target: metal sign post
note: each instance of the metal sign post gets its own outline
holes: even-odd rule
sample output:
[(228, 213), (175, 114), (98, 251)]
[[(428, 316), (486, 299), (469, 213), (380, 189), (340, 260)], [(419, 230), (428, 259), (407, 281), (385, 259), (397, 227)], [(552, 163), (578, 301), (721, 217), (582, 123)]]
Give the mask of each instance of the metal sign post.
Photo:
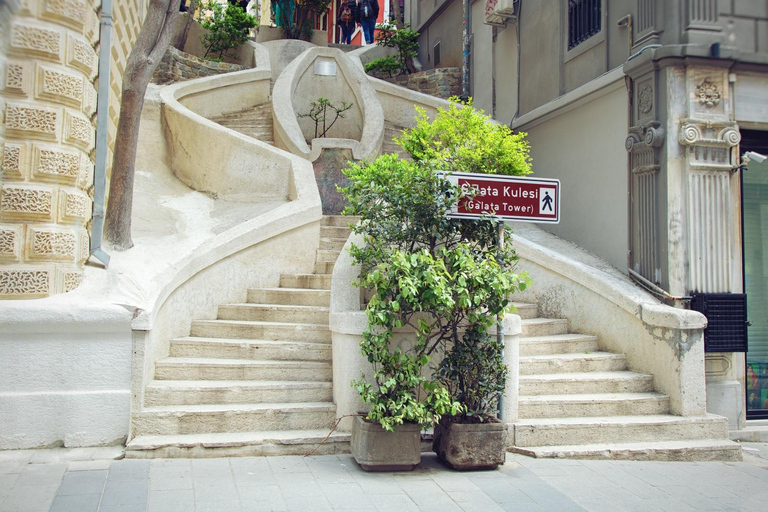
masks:
[[(505, 220), (542, 223), (560, 223), (560, 181), (555, 179), (529, 178), (471, 173), (449, 173), (439, 172), (438, 174), (462, 190), (462, 194), (452, 209), (445, 215), (450, 218), (496, 220), (498, 224), (497, 241), (497, 261), (502, 262), (505, 240)], [(502, 361), (504, 357), (504, 347), (503, 314), (499, 314), (496, 319), (497, 333), (497, 341), (502, 347)], [(502, 392), (498, 405), (498, 418), (503, 421), (504, 411), (504, 396)]]

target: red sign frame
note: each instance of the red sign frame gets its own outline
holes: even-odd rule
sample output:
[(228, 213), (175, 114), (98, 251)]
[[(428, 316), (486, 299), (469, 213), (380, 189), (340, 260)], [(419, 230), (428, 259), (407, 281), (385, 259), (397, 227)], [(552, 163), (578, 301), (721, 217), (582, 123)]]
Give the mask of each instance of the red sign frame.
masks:
[(470, 173), (447, 173), (439, 172), (445, 179), (469, 192), (474, 189), (476, 193), (470, 197), (462, 197), (446, 216), (450, 218), (478, 219), (482, 217), (492, 216), (497, 219), (541, 223), (560, 223), (560, 180), (552, 179)]

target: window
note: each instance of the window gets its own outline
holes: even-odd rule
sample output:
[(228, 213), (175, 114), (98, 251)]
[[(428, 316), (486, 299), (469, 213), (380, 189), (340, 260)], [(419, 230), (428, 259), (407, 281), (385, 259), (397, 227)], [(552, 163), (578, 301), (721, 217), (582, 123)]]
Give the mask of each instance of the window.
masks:
[(433, 67), (437, 67), (439, 65), (441, 57), (441, 45), (439, 40), (434, 46), (433, 49)]
[(601, 0), (568, 0), (568, 50), (572, 49), (591, 37), (600, 32), (602, 15)]

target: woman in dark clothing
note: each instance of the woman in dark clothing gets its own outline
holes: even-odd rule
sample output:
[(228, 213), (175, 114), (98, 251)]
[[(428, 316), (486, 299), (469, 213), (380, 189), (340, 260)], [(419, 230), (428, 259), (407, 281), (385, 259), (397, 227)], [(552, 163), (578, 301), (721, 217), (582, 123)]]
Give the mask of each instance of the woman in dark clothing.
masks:
[(341, 44), (351, 44), (351, 38), (356, 26), (357, 12), (357, 6), (354, 0), (347, 0), (349, 1), (342, 3), (337, 20), (337, 23), (341, 28), (342, 33)]

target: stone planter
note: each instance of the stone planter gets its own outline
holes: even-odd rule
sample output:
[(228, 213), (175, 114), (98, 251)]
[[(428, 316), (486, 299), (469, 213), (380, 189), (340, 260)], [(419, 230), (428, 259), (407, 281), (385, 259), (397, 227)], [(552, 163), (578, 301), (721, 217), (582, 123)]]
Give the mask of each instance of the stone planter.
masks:
[(351, 453), (361, 468), (367, 471), (410, 471), (420, 462), (421, 455), (420, 440), (420, 425), (406, 424), (395, 427), (395, 432), (387, 432), (377, 423), (366, 422), (361, 416), (357, 416), (354, 421), (350, 446)]
[(449, 421), (442, 421), (435, 426), (433, 448), (440, 460), (455, 470), (467, 470), (496, 469), (498, 465), (504, 463), (506, 451), (507, 425), (502, 423), (462, 424)]

